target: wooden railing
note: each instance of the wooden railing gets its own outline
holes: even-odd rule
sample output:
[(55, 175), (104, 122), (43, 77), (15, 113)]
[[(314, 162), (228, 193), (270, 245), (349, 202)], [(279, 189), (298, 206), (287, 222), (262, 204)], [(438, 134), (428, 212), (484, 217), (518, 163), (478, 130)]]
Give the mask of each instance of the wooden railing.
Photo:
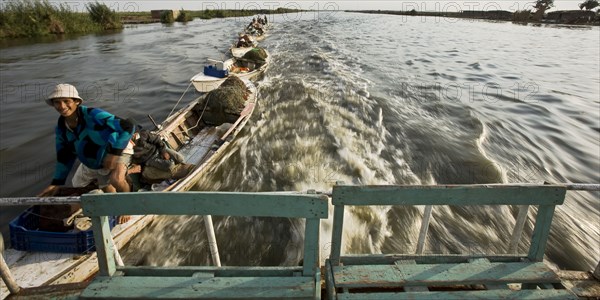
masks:
[[(362, 206), (375, 205), (424, 205), (428, 207), (435, 205), (453, 205), (460, 206), (483, 205), (538, 205), (539, 207), (531, 245), (528, 256), (532, 261), (542, 261), (545, 246), (554, 212), (555, 206), (563, 203), (566, 191), (565, 186), (543, 185), (448, 185), (426, 186), (351, 186), (337, 185), (333, 187), (332, 201), (335, 207), (334, 212), (334, 228), (332, 240), (332, 251), (330, 259), (334, 264), (339, 263), (342, 241), (342, 234), (344, 211), (344, 207), (348, 205), (358, 205)], [(425, 210), (416, 253), (422, 252), (423, 246), (430, 220), (431, 208)]]

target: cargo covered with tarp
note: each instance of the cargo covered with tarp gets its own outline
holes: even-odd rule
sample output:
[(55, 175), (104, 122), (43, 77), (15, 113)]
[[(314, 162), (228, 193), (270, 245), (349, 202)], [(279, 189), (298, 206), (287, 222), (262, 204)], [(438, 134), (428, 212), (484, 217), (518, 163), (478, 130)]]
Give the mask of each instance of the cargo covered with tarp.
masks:
[(204, 99), (204, 106), (206, 107), (202, 118), (205, 123), (215, 125), (219, 125), (225, 123), (232, 123), (236, 121), (245, 106), (249, 91), (243, 81), (235, 76), (231, 76), (226, 80), (216, 89), (209, 92)]
[(259, 64), (264, 64), (268, 56), (267, 52), (264, 49), (260, 48), (253, 48), (253, 49), (245, 53), (243, 57), (242, 56), (242, 60), (252, 62)]

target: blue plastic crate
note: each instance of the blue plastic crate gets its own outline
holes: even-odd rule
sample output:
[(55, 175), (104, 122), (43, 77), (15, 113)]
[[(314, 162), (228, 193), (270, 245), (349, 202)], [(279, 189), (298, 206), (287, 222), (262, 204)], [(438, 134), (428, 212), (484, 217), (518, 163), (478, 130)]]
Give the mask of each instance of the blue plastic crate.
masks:
[[(95, 251), (95, 245), (92, 230), (76, 232), (57, 232), (43, 231), (39, 230), (39, 207), (33, 207), (28, 209), (19, 216), (9, 223), (11, 245), (13, 249), (24, 251), (59, 252), (60, 253), (85, 253)], [(116, 217), (109, 217), (110, 228), (114, 227), (116, 223)]]
[(228, 70), (218, 70), (215, 66), (211, 65), (206, 65), (204, 68), (204, 74), (208, 76), (211, 76), (220, 78), (224, 78), (228, 76), (229, 74)]

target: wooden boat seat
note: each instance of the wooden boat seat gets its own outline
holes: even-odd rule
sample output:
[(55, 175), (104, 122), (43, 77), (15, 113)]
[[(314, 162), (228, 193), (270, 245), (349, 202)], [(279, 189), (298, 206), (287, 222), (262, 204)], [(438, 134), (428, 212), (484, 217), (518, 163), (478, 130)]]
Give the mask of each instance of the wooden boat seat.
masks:
[(131, 298), (136, 299), (156, 298), (167, 299), (230, 299), (234, 298), (267, 299), (313, 299), (315, 294), (314, 278), (310, 277), (213, 277), (203, 274), (202, 276), (177, 277), (127, 276), (98, 277), (81, 295), (81, 299), (109, 299), (117, 295), (121, 299)]
[[(91, 217), (98, 256), (99, 274), (80, 296), (81, 299), (145, 299), (150, 298), (173, 299), (257, 299), (319, 299), (321, 294), (320, 281), (320, 261), (319, 242), (320, 220), (328, 217), (328, 202), (326, 197), (313, 194), (194, 192), (177, 193), (165, 192), (148, 192), (146, 193), (133, 193), (82, 195), (82, 204), (85, 214)], [(151, 214), (182, 215), (215, 215), (302, 218), (306, 220), (303, 265), (290, 267), (217, 267), (195, 266), (167, 267), (136, 267), (132, 266), (116, 267), (110, 239), (104, 238), (109, 235), (106, 216), (114, 214), (130, 215)]]
[[(545, 245), (547, 241), (555, 206), (563, 203), (566, 189), (559, 186), (496, 186), (491, 185), (447, 186), (350, 186), (336, 185), (333, 190), (334, 217), (331, 254), (324, 267), (328, 299), (578, 299), (576, 295), (564, 288), (558, 275), (542, 262)], [(373, 205), (538, 205), (538, 210), (529, 253), (517, 255), (493, 254), (450, 255), (432, 254), (341, 255), (344, 209), (346, 205), (360, 206)]]

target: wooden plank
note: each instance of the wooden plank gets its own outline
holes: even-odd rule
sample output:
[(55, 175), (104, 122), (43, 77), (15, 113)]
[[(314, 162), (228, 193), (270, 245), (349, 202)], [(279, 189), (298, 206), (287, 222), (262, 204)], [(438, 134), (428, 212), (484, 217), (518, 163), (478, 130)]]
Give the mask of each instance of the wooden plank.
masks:
[(181, 134), (189, 139), (190, 138), (190, 134), (187, 131), (187, 126), (184, 127), (183, 124), (179, 124), (177, 128), (178, 128)]
[(20, 197), (0, 198), (0, 206), (21, 206), (44, 205), (72, 204), (80, 204), (80, 196), (70, 196), (68, 197)]
[(532, 236), (528, 256), (529, 260), (534, 261), (542, 261), (543, 259), (545, 248), (548, 238), (554, 213), (555, 207), (554, 205), (540, 205), (538, 209), (535, 225)]
[(214, 272), (197, 272), (192, 275), (193, 278), (214, 278), (215, 276)]
[[(505, 284), (484, 284), (485, 288), (489, 290), (498, 289), (506, 289), (509, 287)], [(484, 258), (474, 258), (476, 259), (472, 259), (468, 262), (475, 264), (479, 264), (488, 265), (490, 264), (490, 261), (488, 259)]]
[(3, 257), (4, 245), (1, 234), (0, 236), (0, 242), (1, 246), (0, 253), (0, 276), (6, 285), (10, 293), (14, 294), (18, 293), (21, 289), (21, 288), (16, 282), (10, 271), (10, 270)]
[(107, 216), (91, 216), (93, 234), (95, 243), (98, 260), (99, 272), (100, 276), (110, 276), (116, 272), (116, 266), (114, 256), (114, 246), (112, 243), (111, 232)]
[(316, 218), (306, 218), (305, 229), (304, 251), (303, 270), (303, 276), (313, 276), (319, 267), (320, 261), (320, 247), (319, 243), (320, 227), (320, 219)]
[(177, 299), (221, 299), (242, 298), (279, 299), (283, 298), (292, 299), (312, 299), (314, 295), (314, 277), (226, 277), (204, 278), (169, 277), (99, 277), (81, 294), (81, 299), (106, 299), (115, 298), (124, 299), (131, 298), (135, 299), (146, 298)]
[(253, 111), (254, 107), (254, 103), (248, 103), (245, 108), (244, 108), (240, 114), (240, 116), (235, 122), (229, 129), (220, 139), (221, 140), (225, 140), (237, 127), (238, 129), (238, 124), (247, 116)]
[[(428, 291), (428, 288), (425, 286), (405, 286), (404, 288), (405, 292), (413, 292)], [(400, 268), (402, 268), (402, 265), (415, 265), (417, 261), (413, 260), (400, 260), (395, 262), (395, 264)]]
[(548, 185), (540, 186), (480, 185), (457, 185), (413, 186), (347, 186), (335, 185), (333, 189), (332, 201), (334, 205), (461, 205), (523, 205), (527, 204), (536, 205), (558, 205), (563, 203), (566, 191), (565, 187)]
[(519, 242), (521, 238), (525, 223), (528, 217), (529, 205), (520, 205), (518, 210), (518, 214), (513, 231), (509, 245), (508, 253), (512, 254), (516, 254), (518, 252), (518, 248)]
[(474, 291), (448, 291), (426, 292), (390, 293), (358, 293), (342, 294), (338, 295), (338, 299), (359, 300), (369, 299), (378, 300), (409, 300), (417, 299), (440, 300), (488, 299), (519, 300), (576, 300), (579, 298), (566, 290), (527, 290), (523, 291), (501, 290), (478, 290)]
[(188, 115), (194, 114), (193, 108), (199, 104), (199, 101), (206, 95), (203, 95), (198, 98), (194, 100), (189, 104), (167, 118), (162, 124), (164, 126), (161, 131), (164, 132), (171, 132), (175, 131), (176, 127), (183, 123), (190, 116)]
[(360, 288), (365, 287), (393, 287), (416, 286), (464, 285), (473, 284), (530, 283), (556, 283), (561, 282), (557, 275), (542, 263), (490, 263), (489, 265), (473, 264), (429, 264), (405, 265), (399, 268), (395, 265), (345, 266), (333, 266), (336, 287)]
[(126, 276), (138, 276), (161, 277), (189, 277), (196, 273), (201, 272), (214, 273), (216, 277), (278, 277), (293, 276), (294, 272), (301, 272), (303, 268), (298, 266), (290, 267), (236, 267), (226, 266), (222, 267), (206, 266), (189, 266), (167, 267), (133, 266), (126, 266), (117, 268), (119, 271), (123, 271)]
[(325, 299), (337, 299), (337, 292), (335, 288), (335, 281), (333, 276), (333, 272), (332, 263), (329, 259), (325, 261), (325, 274), (326, 292), (327, 298)]
[[(169, 139), (173, 138), (171, 139), (175, 140), (175, 141), (178, 146), (178, 147), (185, 144), (185, 140), (183, 140), (178, 136), (176, 132), (172, 131), (173, 132), (170, 132), (168, 140)], [(181, 134), (182, 136), (184, 135), (182, 134)]]
[(344, 216), (344, 211), (345, 209), (343, 205), (336, 205), (334, 208), (333, 224), (331, 246), (331, 251), (330, 258), (332, 266), (338, 266), (340, 262), (341, 251), (342, 243), (343, 230)]
[(318, 300), (322, 299), (321, 298), (321, 292), (322, 288), (321, 287), (321, 271), (320, 267), (317, 267), (316, 271), (313, 277), (313, 299)]
[(420, 230), (419, 235), (417, 246), (415, 253), (418, 254), (422, 254), (424, 249), (425, 242), (427, 235), (431, 218), (433, 206), (431, 205), (427, 205), (424, 210), (423, 216)]
[(467, 263), (470, 259), (481, 258), (485, 258), (492, 262), (520, 262), (527, 258), (525, 255), (517, 256), (505, 254), (495, 255), (476, 254), (472, 255), (458, 254), (436, 255), (412, 254), (361, 254), (359, 255), (348, 255), (342, 256), (340, 261), (345, 265), (360, 265), (393, 264), (399, 260), (414, 260), (419, 264), (455, 263)]
[(562, 285), (574, 293), (578, 296), (587, 299), (600, 299), (600, 281), (597, 280), (592, 273), (588, 272), (576, 271), (570, 271), (558, 270), (557, 273), (561, 279)]
[(215, 127), (204, 127), (194, 138), (191, 142), (183, 146), (183, 147), (177, 151), (184, 156), (186, 163), (197, 164), (201, 161), (204, 156), (210, 149), (212, 144), (218, 137), (217, 132)]
[(325, 197), (314, 195), (278, 195), (258, 193), (212, 192), (147, 192), (143, 193), (89, 194), (81, 195), (84, 213), (89, 216), (124, 215), (151, 214), (174, 215), (207, 215), (285, 217), (296, 218), (328, 218), (328, 203)]
[[(79, 283), (74, 283), (55, 285), (43, 286), (21, 289), (18, 296), (14, 295), (9, 299), (15, 300), (22, 299), (32, 300), (59, 299), (63, 300), (74, 299), (78, 299), (78, 297), (81, 293), (89, 284), (89, 282), (77, 282)], [(0, 293), (0, 298), (3, 299), (3, 295)]]

